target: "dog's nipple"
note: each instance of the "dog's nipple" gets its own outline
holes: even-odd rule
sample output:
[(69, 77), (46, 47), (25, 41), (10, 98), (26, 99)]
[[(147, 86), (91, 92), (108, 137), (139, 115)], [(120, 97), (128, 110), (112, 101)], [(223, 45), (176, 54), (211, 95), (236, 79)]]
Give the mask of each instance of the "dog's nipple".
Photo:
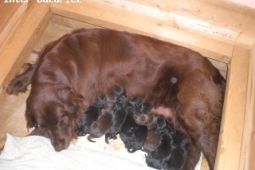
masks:
[(171, 77), (170, 80), (172, 84), (173, 84), (177, 83), (178, 79), (175, 77)]

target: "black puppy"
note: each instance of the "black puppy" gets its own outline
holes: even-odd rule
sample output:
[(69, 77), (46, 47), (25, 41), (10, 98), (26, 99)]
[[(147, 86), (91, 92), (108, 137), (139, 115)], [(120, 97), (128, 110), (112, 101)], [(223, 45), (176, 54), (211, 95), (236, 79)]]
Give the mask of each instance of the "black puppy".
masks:
[(159, 117), (157, 121), (157, 129), (159, 132), (161, 136), (161, 142), (159, 146), (155, 151), (151, 152), (148, 153), (148, 156), (146, 156), (146, 161), (147, 165), (153, 167), (157, 169), (172, 170), (172, 169), (177, 170), (182, 170), (184, 165), (187, 158), (187, 146), (189, 142), (188, 138), (180, 131), (179, 130), (174, 128), (173, 125), (169, 124), (163, 117)]
[(113, 92), (114, 96), (117, 98), (115, 104), (113, 105), (112, 112), (112, 123), (111, 127), (107, 133), (106, 132), (105, 139), (106, 143), (110, 143), (107, 141), (110, 139), (116, 139), (117, 134), (120, 132), (123, 125), (126, 119), (127, 113), (126, 108), (125, 110), (127, 103), (127, 98), (124, 89), (122, 88), (117, 87)]
[(189, 142), (190, 141), (186, 138), (184, 136), (182, 133), (176, 133), (176, 135), (174, 135), (172, 146), (172, 149), (171, 154), (168, 155), (168, 157), (163, 165), (163, 169), (168, 170), (172, 169), (177, 170), (181, 170), (183, 169), (187, 159), (187, 146)]
[(127, 98), (125, 92), (123, 88), (117, 87), (111, 92), (105, 95), (98, 98), (97, 99), (94, 105), (90, 106), (89, 108), (80, 120), (78, 128), (78, 133), (80, 136), (83, 135), (89, 134), (89, 135), (88, 139), (93, 142), (91, 138), (97, 138), (102, 136), (106, 134), (106, 138), (105, 139), (108, 144), (108, 139), (112, 138), (116, 138), (116, 136), (120, 131), (121, 128), (125, 121), (127, 113), (125, 109), (126, 108)]
[(107, 133), (111, 127), (112, 125), (112, 120), (114, 113), (114, 112), (113, 108), (116, 103), (118, 99), (115, 93), (114, 92), (110, 92), (104, 96), (105, 98), (105, 104), (101, 111), (101, 113), (96, 121), (94, 121), (91, 125), (89, 129), (89, 133), (88, 140), (92, 141), (93, 138), (97, 138), (101, 137)]
[(136, 97), (132, 98), (132, 99), (128, 101), (126, 110), (135, 117), (136, 116), (140, 116), (141, 114), (149, 112), (152, 108), (150, 104), (146, 102), (142, 101), (142, 99)]
[(101, 114), (101, 110), (105, 107), (106, 102), (106, 98), (103, 96), (97, 98), (95, 103), (91, 106), (88, 109), (85, 113), (81, 118), (79, 122), (77, 132), (79, 136), (84, 136), (89, 133), (89, 130), (92, 123), (97, 120), (100, 114)]
[(167, 161), (164, 159), (168, 158), (169, 154), (171, 154), (172, 148), (171, 146), (172, 142), (172, 137), (168, 135), (162, 135), (161, 138), (161, 142), (159, 146), (156, 150), (152, 152), (148, 152), (147, 156), (146, 157), (146, 162), (148, 166), (158, 169), (163, 169), (165, 161)]
[(143, 151), (147, 152), (151, 152), (156, 150), (160, 144), (161, 142), (161, 137), (157, 129), (157, 122), (158, 116), (151, 112), (134, 116), (134, 119), (137, 124), (146, 126), (148, 130), (147, 136), (143, 147)]
[(149, 110), (149, 105), (138, 98), (134, 98), (129, 101), (128, 102), (126, 107), (127, 117), (125, 122), (120, 132), (120, 137), (124, 143), (126, 148), (127, 148), (128, 152), (134, 152), (142, 148), (146, 139), (148, 131), (147, 126), (137, 124), (134, 119), (135, 115), (139, 115)]
[(128, 152), (132, 153), (138, 150), (142, 149), (143, 146), (147, 135), (147, 131), (148, 131), (146, 126), (136, 124), (133, 118), (132, 114), (128, 114), (125, 122), (120, 132), (120, 137), (123, 142), (124, 142), (126, 149), (127, 147)]

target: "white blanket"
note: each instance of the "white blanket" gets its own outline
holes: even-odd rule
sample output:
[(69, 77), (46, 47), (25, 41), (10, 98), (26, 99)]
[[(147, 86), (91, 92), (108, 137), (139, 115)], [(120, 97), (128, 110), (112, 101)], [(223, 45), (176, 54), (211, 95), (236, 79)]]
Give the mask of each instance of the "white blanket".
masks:
[(50, 142), (49, 139), (43, 137), (37, 136), (21, 137), (17, 137), (7, 134), (7, 138), (5, 146), (0, 156), (0, 170), (103, 170), (113, 170), (117, 169), (126, 170), (149, 170), (153, 169), (146, 166), (145, 159), (145, 153), (141, 151), (138, 151), (134, 153), (128, 153), (124, 147), (114, 147), (105, 143), (103, 138), (99, 139), (96, 143), (92, 143), (87, 141), (86, 137), (80, 137), (76, 144), (71, 144), (69, 148), (60, 152), (55, 152), (55, 151)]

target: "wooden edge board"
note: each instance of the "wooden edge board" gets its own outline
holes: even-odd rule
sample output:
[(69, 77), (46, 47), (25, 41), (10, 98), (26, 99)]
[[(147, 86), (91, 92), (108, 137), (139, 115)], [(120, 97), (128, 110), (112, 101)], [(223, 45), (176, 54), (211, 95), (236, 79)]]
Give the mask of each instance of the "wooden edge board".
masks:
[(227, 85), (224, 103), (223, 116), (222, 116), (220, 136), (216, 161), (215, 168), (217, 170), (238, 170), (241, 162), (241, 157), (243, 141), (243, 133), (245, 122), (246, 107), (248, 78), (250, 57), (250, 50), (244, 49), (245, 48), (236, 47), (233, 53), (231, 61), (229, 65), (229, 70), (227, 78)]
[[(14, 13), (9, 14), (12, 15), (7, 17), (5, 22), (1, 23), (1, 29), (2, 27), (0, 34), (0, 47), (2, 46), (7, 38), (15, 28), (19, 20), (26, 11), (28, 7), (28, 4), (21, 4), (17, 6), (13, 6), (14, 10), (13, 8), (14, 11), (9, 11)], [(8, 11), (3, 11), (6, 12), (10, 12)], [(3, 24), (5, 25), (2, 25)]]
[(50, 9), (48, 5), (39, 5), (35, 3), (32, 3), (27, 10), (27, 11), (18, 24), (15, 30), (7, 39), (0, 51), (0, 87), (4, 87), (4, 81), (9, 79), (15, 72), (15, 67), (20, 66), (22, 61), (23, 57), (28, 56), (31, 51), (35, 41), (36, 41), (44, 29), (48, 20)]
[(254, 86), (255, 88), (254, 81), (254, 63), (255, 65), (254, 58), (255, 58), (254, 54), (251, 53), (250, 57), (249, 68), (248, 78), (247, 91), (246, 110), (246, 112), (244, 116), (244, 123), (245, 121), (243, 132), (243, 140), (240, 165), (239, 164), (240, 169), (248, 169), (250, 165), (250, 160), (251, 142), (253, 126), (254, 122), (253, 123), (254, 115), (254, 110), (253, 106), (254, 100), (253, 101), (254, 95)]
[[(249, 119), (249, 122), (247, 122), (249, 125), (246, 130), (247, 136), (246, 141), (248, 146), (247, 147), (244, 153), (243, 160), (245, 161), (245, 165), (244, 166), (251, 170), (255, 169), (255, 126), (255, 43), (254, 45), (251, 52), (250, 71), (249, 78), (250, 76), (249, 90), (250, 88), (248, 95), (250, 96), (247, 102), (248, 108), (247, 106), (247, 111), (248, 109), (250, 115), (248, 119)], [(249, 154), (248, 155), (248, 156), (245, 155)]]
[[(255, 24), (255, 10), (251, 9), (235, 4), (230, 1), (214, 0), (198, 0), (194, 1), (186, 0), (178, 1), (180, 0), (170, 0), (172, 1), (160, 0), (155, 1), (147, 0), (129, 0), (129, 2), (125, 2), (116, 0), (103, 0), (107, 3), (124, 8), (131, 8), (131, 10), (135, 10), (141, 8), (146, 9), (141, 12), (148, 12), (145, 7), (154, 8), (153, 12), (154, 11), (158, 10), (167, 12), (171, 14), (178, 14), (170, 19), (177, 25), (173, 25), (180, 29), (184, 29), (193, 30), (202, 34), (208, 37), (220, 40), (225, 42), (235, 44), (236, 42), (240, 46), (251, 49), (255, 39), (255, 30), (253, 25)], [(193, 26), (192, 21), (201, 23), (199, 25)], [(163, 15), (165, 19), (169, 15)], [(130, 7), (126, 6), (133, 2)], [(189, 24), (189, 20), (191, 21)]]

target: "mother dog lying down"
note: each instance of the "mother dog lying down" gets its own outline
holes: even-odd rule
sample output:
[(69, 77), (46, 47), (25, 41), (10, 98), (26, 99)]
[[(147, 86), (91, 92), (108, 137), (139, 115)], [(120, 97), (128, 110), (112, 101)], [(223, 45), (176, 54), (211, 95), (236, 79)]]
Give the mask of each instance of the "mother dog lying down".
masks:
[(173, 116), (177, 119), (194, 144), (192, 149), (193, 153), (201, 149), (209, 163), (212, 170), (216, 153), (225, 85), (225, 81), (215, 67), (205, 58), (198, 53), (189, 49), (141, 35), (104, 29), (80, 29), (66, 35), (55, 41), (48, 44), (40, 54), (37, 64), (30, 64), (24, 72), (11, 81), (7, 89), (8, 94), (15, 94), (26, 91), (28, 85), (31, 83), (31, 92), (27, 100), (26, 110), (27, 128), (36, 127), (50, 138), (55, 149), (59, 151), (68, 147), (71, 140), (77, 137), (76, 127), (79, 118), (95, 100), (99, 96), (104, 94), (118, 86), (125, 89), (129, 97), (139, 97), (150, 103), (157, 111), (157, 109), (167, 118)]

